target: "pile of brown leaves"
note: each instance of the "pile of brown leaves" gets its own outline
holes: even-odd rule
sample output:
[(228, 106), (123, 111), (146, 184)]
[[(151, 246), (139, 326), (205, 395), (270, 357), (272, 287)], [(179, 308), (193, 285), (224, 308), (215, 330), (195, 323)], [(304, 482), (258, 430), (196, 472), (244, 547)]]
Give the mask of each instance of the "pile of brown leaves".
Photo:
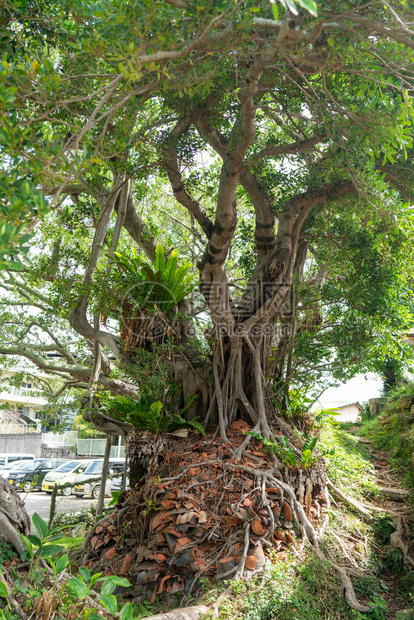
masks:
[[(133, 583), (135, 597), (155, 599), (156, 595), (162, 593), (192, 593), (200, 582), (200, 578), (224, 578), (233, 576), (242, 562), (244, 569), (255, 571), (263, 567), (266, 549), (273, 548), (282, 560), (286, 557), (285, 547), (294, 540), (293, 530), (297, 515), (292, 505), (278, 488), (266, 486), (263, 472), (272, 468), (270, 457), (261, 443), (249, 443), (240, 462), (234, 458), (234, 450), (242, 443), (249, 428), (245, 422), (237, 421), (232, 424), (228, 432), (229, 443), (223, 443), (211, 436), (201, 437), (195, 432), (187, 438), (174, 441), (174, 449), (164, 454), (164, 462), (153, 469), (140, 485), (123, 495), (113, 514), (99, 523), (89, 537), (86, 564), (91, 568), (129, 577)], [(307, 516), (313, 521), (318, 521), (324, 508), (324, 498), (318, 497), (311, 505)]]

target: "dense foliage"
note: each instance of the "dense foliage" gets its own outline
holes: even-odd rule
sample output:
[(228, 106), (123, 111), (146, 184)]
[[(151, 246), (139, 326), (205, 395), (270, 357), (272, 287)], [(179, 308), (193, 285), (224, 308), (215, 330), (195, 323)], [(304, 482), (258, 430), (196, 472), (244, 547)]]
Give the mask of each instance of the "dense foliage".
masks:
[[(276, 5), (265, 0), (188, 0), (85, 3), (75, 0), (41, 3), (16, 0), (1, 5), (0, 147), (3, 175), (0, 185), (2, 273), (2, 365), (14, 365), (19, 356), (59, 379), (60, 387), (44, 384), (51, 400), (58, 400), (66, 388), (84, 391), (91, 401), (96, 383), (113, 394), (135, 399), (143, 392), (170, 413), (203, 418), (219, 424), (222, 439), (227, 425), (237, 416), (259, 422), (259, 431), (267, 434), (265, 415), (289, 408), (289, 386), (310, 387), (330, 370), (340, 379), (363, 369), (383, 370), (404, 363), (407, 355), (400, 334), (411, 324), (412, 146), (414, 110), (411, 102), (413, 41), (411, 8), (399, 3), (372, 3), (304, 2)], [(101, 428), (115, 429), (117, 420), (101, 420)]]

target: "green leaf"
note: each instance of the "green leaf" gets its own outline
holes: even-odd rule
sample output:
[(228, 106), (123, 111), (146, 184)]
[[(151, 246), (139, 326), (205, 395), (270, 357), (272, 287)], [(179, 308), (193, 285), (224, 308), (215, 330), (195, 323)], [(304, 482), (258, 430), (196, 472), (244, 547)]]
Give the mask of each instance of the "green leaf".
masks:
[(168, 260), (165, 270), (165, 276), (163, 279), (164, 282), (167, 283), (173, 282), (176, 271), (178, 260), (178, 252), (175, 250), (173, 250)]
[(34, 551), (33, 546), (29, 539), (25, 536), (22, 534), (20, 534), (21, 537), (29, 553), (31, 558), (35, 557), (34, 556)]
[(332, 37), (328, 37), (327, 41), (330, 46), (334, 46), (335, 44), (335, 39)]
[(131, 587), (131, 584), (128, 579), (114, 575), (112, 575), (107, 577), (102, 581), (110, 581), (117, 585), (124, 587)]
[(68, 565), (69, 561), (68, 554), (65, 554), (58, 559), (56, 563), (56, 573), (58, 574), (64, 571)]
[(38, 514), (39, 513), (34, 513), (32, 517), (33, 524), (34, 524), (37, 531), (42, 539), (46, 538), (48, 536), (49, 532), (49, 528), (47, 524)]
[(90, 584), (91, 579), (91, 575), (88, 567), (84, 566), (79, 569), (79, 573), (83, 579), (86, 584)]
[(117, 600), (115, 596), (111, 594), (107, 596), (101, 596), (100, 598), (100, 602), (108, 611), (114, 615), (116, 615), (115, 614), (117, 610)]
[(150, 415), (157, 418), (158, 419), (161, 413), (163, 406), (161, 401), (156, 401), (151, 404), (149, 411)]
[(158, 271), (162, 274), (165, 270), (165, 258), (164, 249), (162, 245), (161, 244), (157, 244), (155, 252), (155, 256), (154, 267), (155, 271)]
[(6, 598), (8, 597), (8, 593), (6, 585), (2, 582), (0, 580), (0, 597)]
[(306, 462), (310, 461), (312, 458), (312, 450), (308, 449), (303, 451), (302, 456), (303, 461)]
[(37, 536), (33, 535), (28, 535), (28, 541), (29, 539), (31, 543), (36, 546), (39, 547), (42, 545), (42, 542)]
[(35, 554), (36, 557), (48, 557), (55, 554), (60, 552), (60, 551), (65, 548), (61, 545), (44, 545), (37, 550)]
[(297, 0), (299, 5), (303, 7), (306, 10), (312, 15), (317, 18), (318, 11), (316, 2), (313, 0)]
[(197, 430), (204, 436), (205, 436), (206, 432), (203, 426), (200, 422), (193, 420), (191, 420), (186, 423), (191, 426)]
[(279, 17), (279, 8), (276, 4), (275, 0), (270, 0), (271, 4), (272, 11), (273, 15), (275, 21), (277, 21)]
[(120, 613), (120, 620), (130, 620), (132, 617), (133, 612), (133, 608), (132, 603), (128, 602), (121, 608)]
[(87, 597), (91, 593), (87, 585), (77, 577), (70, 577), (68, 580), (67, 585), (74, 595), (78, 598), (82, 599)]
[(104, 596), (112, 594), (116, 587), (116, 585), (112, 580), (108, 579), (103, 584), (101, 590), (101, 595)]
[(92, 585), (97, 582), (97, 581), (101, 579), (102, 575), (102, 573), (95, 573), (90, 579), (90, 585)]

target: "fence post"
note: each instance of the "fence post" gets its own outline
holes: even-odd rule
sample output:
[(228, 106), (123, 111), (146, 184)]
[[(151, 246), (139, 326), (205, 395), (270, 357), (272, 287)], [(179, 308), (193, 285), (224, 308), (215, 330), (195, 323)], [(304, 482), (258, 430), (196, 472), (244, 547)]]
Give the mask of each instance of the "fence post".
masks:
[(112, 441), (112, 435), (108, 433), (106, 440), (105, 451), (103, 463), (101, 482), (100, 490), (96, 510), (96, 520), (98, 520), (98, 517), (102, 515), (104, 503), (106, 485), (108, 473), (108, 468), (109, 464)]
[(55, 485), (52, 492), (51, 499), (49, 515), (49, 528), (51, 528), (54, 519), (56, 514), (56, 504), (57, 494), (58, 488), (56, 483)]

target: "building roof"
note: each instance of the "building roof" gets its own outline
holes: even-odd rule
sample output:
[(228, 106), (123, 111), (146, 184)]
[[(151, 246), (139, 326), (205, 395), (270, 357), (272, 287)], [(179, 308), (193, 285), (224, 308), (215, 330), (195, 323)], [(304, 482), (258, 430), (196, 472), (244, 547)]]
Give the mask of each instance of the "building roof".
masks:
[(357, 406), (361, 412), (363, 409), (359, 402), (352, 402), (354, 403), (349, 403), (340, 405), (332, 406), (329, 408), (338, 409), (343, 409), (348, 407)]

